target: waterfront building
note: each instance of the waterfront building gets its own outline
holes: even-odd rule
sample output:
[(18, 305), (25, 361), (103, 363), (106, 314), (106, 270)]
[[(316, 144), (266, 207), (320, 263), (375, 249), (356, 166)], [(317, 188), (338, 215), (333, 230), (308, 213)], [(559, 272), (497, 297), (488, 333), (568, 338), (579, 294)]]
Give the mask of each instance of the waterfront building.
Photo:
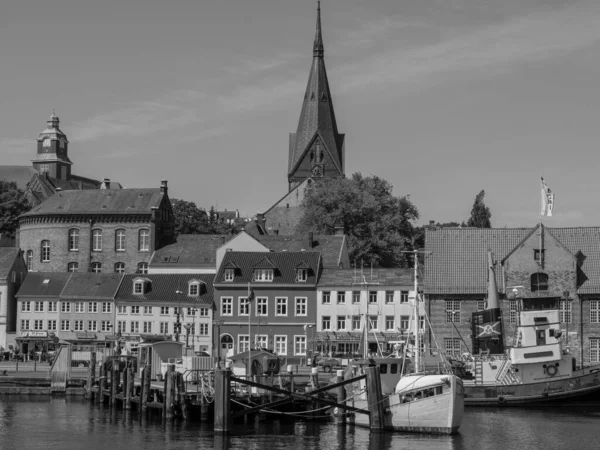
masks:
[(14, 340), (17, 322), (16, 318), (17, 314), (17, 304), (16, 295), (27, 273), (27, 270), (22, 256), (22, 252), (17, 248), (11, 247), (0, 247), (0, 349), (7, 350), (9, 345), (15, 345)]
[(248, 350), (249, 346), (270, 349), (291, 363), (298, 363), (306, 357), (308, 336), (308, 325), (316, 322), (316, 287), (322, 267), (321, 253), (312, 251), (288, 252), (245, 252), (227, 251), (215, 277), (215, 324), (219, 338), (219, 356), (223, 358)]
[[(409, 298), (414, 289), (413, 270), (400, 268), (393, 269), (375, 268), (362, 270), (344, 269), (324, 269), (317, 287), (317, 316), (314, 330), (314, 339), (312, 343), (315, 351), (324, 354), (349, 358), (358, 355), (364, 344), (364, 331), (366, 326), (368, 352), (391, 351), (396, 342), (407, 342), (409, 336), (418, 329), (414, 316), (414, 309)], [(423, 310), (419, 330), (423, 329)]]
[(501, 297), (500, 302), (503, 318), (506, 343), (511, 346), (515, 341), (518, 316), (516, 296), (524, 298), (546, 297), (555, 299), (560, 307), (560, 329), (566, 345), (576, 358), (578, 366), (600, 362), (600, 255), (599, 251), (600, 227), (550, 228), (541, 224), (532, 228), (500, 229), (454, 228), (428, 228), (425, 234), (425, 290), (428, 311), (437, 339), (449, 355), (456, 356), (472, 351), (471, 313), (485, 308), (488, 283), (487, 251), (491, 249), (496, 262), (495, 271)]
[(168, 195), (167, 180), (162, 180), (160, 188), (140, 189), (59, 191), (19, 218), (18, 245), (24, 252), (28, 270), (43, 272), (145, 273), (153, 252), (172, 241), (174, 230), (174, 218)]

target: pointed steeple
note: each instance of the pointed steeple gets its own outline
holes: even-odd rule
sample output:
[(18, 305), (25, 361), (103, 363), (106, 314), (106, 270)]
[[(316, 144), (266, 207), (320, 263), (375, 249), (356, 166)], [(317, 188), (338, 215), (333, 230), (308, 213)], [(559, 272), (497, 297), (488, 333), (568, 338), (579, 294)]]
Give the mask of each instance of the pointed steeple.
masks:
[(290, 133), (288, 176), (290, 190), (309, 177), (316, 178), (325, 177), (329, 178), (344, 176), (344, 135), (338, 132), (332, 100), (325, 66), (321, 22), (321, 10), (319, 1), (317, 12), (316, 30), (313, 48), (313, 58), (296, 133)]

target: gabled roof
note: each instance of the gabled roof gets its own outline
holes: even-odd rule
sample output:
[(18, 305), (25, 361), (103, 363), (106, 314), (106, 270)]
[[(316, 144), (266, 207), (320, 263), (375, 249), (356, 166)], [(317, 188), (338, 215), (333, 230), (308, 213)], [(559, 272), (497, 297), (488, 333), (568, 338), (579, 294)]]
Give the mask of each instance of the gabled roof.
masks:
[(46, 272), (29, 272), (21, 286), (16, 296), (19, 297), (57, 297), (60, 295), (69, 279), (73, 273), (65, 272), (58, 272), (54, 273)]
[(317, 251), (321, 253), (323, 267), (328, 267), (337, 268), (341, 262), (347, 267), (349, 266), (349, 261), (342, 261), (344, 247), (346, 244), (344, 235), (313, 235), (312, 247), (309, 246), (309, 239), (307, 234), (305, 235), (266, 235), (256, 236), (257, 240), (274, 252), (281, 252), (285, 251), (292, 252), (297, 252), (303, 250), (312, 252)]
[(98, 189), (62, 191), (57, 192), (39, 205), (20, 217), (27, 217), (45, 215), (99, 214), (151, 214), (152, 207), (159, 207), (163, 197), (159, 188), (141, 189), (102, 190)]
[[(497, 260), (502, 261), (524, 239), (532, 233), (532, 228), (501, 229), (458, 228), (443, 228), (433, 230), (427, 229), (425, 235), (425, 251), (430, 252), (425, 259), (425, 275), (424, 292), (432, 294), (484, 294), (487, 290), (487, 250), (491, 250)], [(573, 256), (580, 252), (586, 257), (580, 267), (588, 279), (578, 288), (578, 293), (600, 293), (600, 227), (560, 228), (546, 228)]]
[(10, 270), (14, 264), (15, 260), (19, 255), (19, 249), (14, 247), (0, 247), (0, 280), (5, 280), (9, 276)]
[[(147, 303), (155, 302), (158, 304), (171, 304), (176, 306), (180, 303), (186, 307), (191, 304), (211, 307), (213, 303), (213, 286), (214, 274), (146, 274), (142, 277), (150, 281), (149, 291), (141, 295), (133, 294), (133, 281), (140, 278), (140, 274), (126, 274), (118, 290), (115, 301), (137, 301)], [(188, 283), (194, 280), (205, 283), (206, 287), (206, 291), (199, 296), (193, 297), (188, 296)], [(182, 291), (182, 294), (177, 294), (176, 291)]]
[(384, 268), (364, 269), (363, 271), (352, 269), (332, 269), (324, 268), (318, 284), (319, 287), (336, 286), (346, 287), (357, 290), (362, 289), (376, 290), (386, 286), (399, 286), (408, 288), (412, 288), (413, 284), (413, 269), (407, 268)]
[(61, 299), (88, 299), (113, 300), (123, 277), (123, 274), (108, 273), (74, 272), (67, 282), (60, 296)]
[(272, 261), (267, 257), (265, 257), (253, 265), (253, 269), (275, 269), (276, 267)]
[(175, 265), (193, 267), (214, 267), (216, 263), (216, 252), (219, 247), (232, 239), (236, 235), (179, 235), (176, 242), (165, 246), (155, 251), (149, 264), (153, 267), (171, 267)]
[[(215, 284), (218, 286), (237, 284), (242, 284), (246, 285), (250, 282), (257, 285), (286, 284), (292, 284), (315, 285), (318, 279), (320, 268), (320, 256), (319, 252), (282, 252), (278, 253), (270, 252), (238, 252), (232, 251), (226, 253), (215, 278)], [(272, 282), (253, 282), (252, 278), (254, 270), (267, 257), (275, 268), (274, 273), (274, 277)], [(239, 268), (235, 275), (233, 283), (229, 282), (220, 284), (224, 277), (225, 266), (230, 262), (235, 263)], [(296, 283), (296, 267), (302, 263), (306, 263), (309, 268), (308, 278), (306, 282), (300, 283)]]

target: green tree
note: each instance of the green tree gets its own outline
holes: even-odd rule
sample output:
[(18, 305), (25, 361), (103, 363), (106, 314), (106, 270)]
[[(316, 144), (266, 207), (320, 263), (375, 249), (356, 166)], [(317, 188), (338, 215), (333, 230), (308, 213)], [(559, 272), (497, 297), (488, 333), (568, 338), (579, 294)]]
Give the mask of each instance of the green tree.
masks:
[(207, 214), (201, 209), (197, 207), (195, 203), (183, 200), (171, 198), (171, 203), (175, 219), (175, 234), (205, 234), (209, 233), (209, 222)]
[(31, 209), (31, 206), (24, 192), (16, 186), (16, 182), (0, 181), (0, 234), (4, 235), (12, 239), (15, 238), (18, 227), (18, 217)]
[(351, 178), (324, 179), (316, 182), (307, 190), (303, 203), (303, 215), (297, 228), (300, 233), (311, 231), (324, 234), (333, 234), (338, 227), (342, 227), (347, 236), (350, 259), (360, 265), (379, 267), (411, 266), (411, 258), (400, 252), (413, 249), (413, 223), (419, 216), (417, 208), (410, 200), (408, 196), (396, 197), (392, 194), (392, 184), (376, 176), (364, 177), (359, 173), (355, 173)]
[(475, 200), (471, 211), (471, 215), (467, 222), (467, 226), (471, 227), (484, 228), (491, 228), (491, 213), (489, 208), (484, 204), (485, 191), (481, 190), (479, 194), (475, 197)]

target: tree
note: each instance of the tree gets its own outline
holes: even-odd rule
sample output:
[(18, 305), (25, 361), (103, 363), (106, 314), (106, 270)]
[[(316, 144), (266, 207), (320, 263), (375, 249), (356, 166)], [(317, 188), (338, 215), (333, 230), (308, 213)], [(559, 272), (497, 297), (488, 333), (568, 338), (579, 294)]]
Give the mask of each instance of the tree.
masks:
[(178, 199), (171, 199), (171, 203), (175, 219), (175, 234), (207, 234), (209, 229), (208, 217), (204, 211), (197, 207), (195, 203)]
[(30, 210), (31, 206), (23, 190), (19, 189), (15, 182), (0, 181), (0, 234), (4, 235), (12, 239), (15, 238), (18, 227), (18, 217)]
[(481, 190), (479, 194), (475, 198), (475, 200), (471, 211), (471, 215), (467, 222), (467, 226), (471, 227), (484, 228), (491, 228), (491, 213), (489, 208), (485, 205), (484, 201), (485, 191)]
[(392, 184), (376, 176), (363, 177), (359, 172), (349, 178), (323, 179), (316, 182), (307, 190), (303, 203), (303, 215), (297, 227), (298, 232), (303, 233), (310, 231), (325, 234), (333, 234), (338, 227), (342, 227), (347, 236), (350, 259), (358, 264), (376, 267), (394, 267), (411, 265), (411, 258), (400, 252), (412, 249), (413, 231), (413, 223), (419, 216), (417, 208), (410, 200), (408, 196), (400, 197), (392, 196)]

